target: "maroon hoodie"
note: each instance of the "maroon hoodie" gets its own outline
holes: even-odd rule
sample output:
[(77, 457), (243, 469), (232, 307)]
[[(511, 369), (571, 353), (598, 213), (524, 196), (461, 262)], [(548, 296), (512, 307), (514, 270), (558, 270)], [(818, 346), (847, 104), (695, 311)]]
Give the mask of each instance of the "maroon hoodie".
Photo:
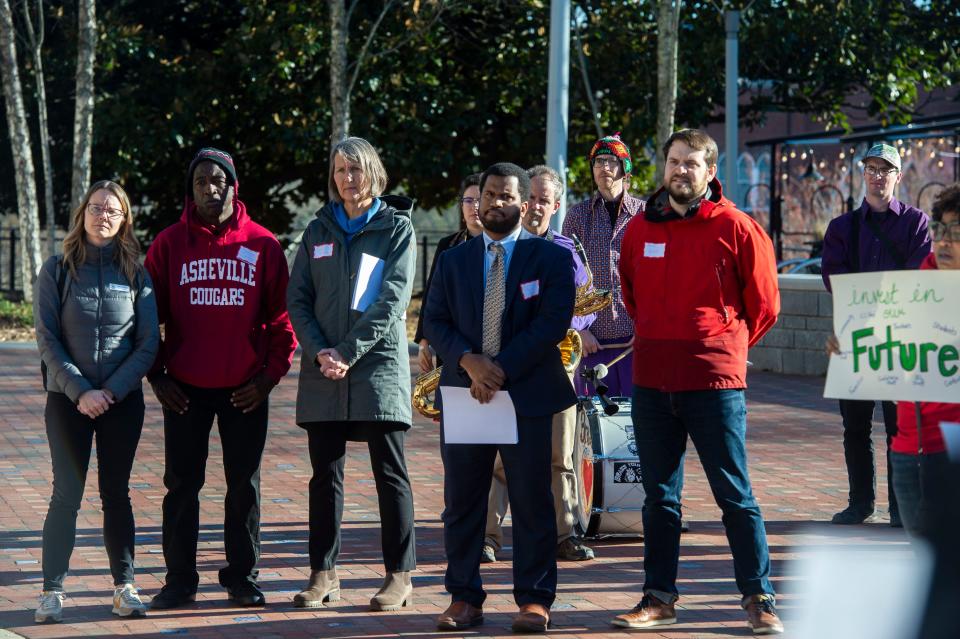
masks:
[(165, 326), (164, 338), (151, 376), (166, 370), (176, 380), (201, 388), (229, 388), (243, 385), (262, 369), (276, 383), (289, 369), (297, 344), (286, 307), (286, 289), (289, 276), (284, 254), (275, 236), (249, 217), (242, 201), (234, 200), (235, 214), (220, 228), (206, 224), (196, 215), (196, 206), (189, 198), (180, 221), (161, 231), (148, 251), (145, 262), (154, 284), (160, 324)]

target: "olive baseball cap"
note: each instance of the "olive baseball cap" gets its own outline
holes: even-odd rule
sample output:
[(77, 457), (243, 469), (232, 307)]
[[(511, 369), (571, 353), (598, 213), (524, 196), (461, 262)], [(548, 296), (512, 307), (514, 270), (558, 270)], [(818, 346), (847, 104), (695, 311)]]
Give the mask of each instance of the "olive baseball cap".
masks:
[(868, 150), (863, 159), (865, 160), (874, 157), (884, 160), (894, 167), (899, 171), (901, 168), (901, 158), (899, 152), (892, 146), (885, 144), (876, 144)]

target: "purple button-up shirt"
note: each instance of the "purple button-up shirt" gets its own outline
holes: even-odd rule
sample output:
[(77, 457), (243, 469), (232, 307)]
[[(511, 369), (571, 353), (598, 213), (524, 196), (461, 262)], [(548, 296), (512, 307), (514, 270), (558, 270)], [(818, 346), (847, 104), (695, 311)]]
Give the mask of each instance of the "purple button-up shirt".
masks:
[[(578, 289), (589, 281), (589, 277), (585, 267), (577, 252), (573, 240), (551, 230), (547, 231), (545, 238), (550, 240), (554, 243), (570, 251), (572, 255), (574, 263), (574, 271), (575, 283)], [(581, 316), (574, 315), (571, 324), (571, 328), (579, 331), (590, 327), (596, 318), (596, 313), (592, 313), (587, 315)], [(591, 285), (590, 290), (594, 289)]]
[(615, 225), (612, 227), (601, 195), (597, 192), (589, 199), (572, 206), (564, 219), (563, 234), (569, 237), (575, 233), (584, 246), (594, 278), (594, 287), (613, 291), (613, 304), (599, 311), (590, 331), (600, 340), (628, 341), (633, 334), (633, 323), (624, 306), (620, 289), (619, 262), (622, 239), (627, 226), (634, 216), (644, 211), (645, 202), (625, 192)]
[[(931, 242), (928, 231), (928, 216), (921, 210), (892, 199), (887, 212), (879, 214), (871, 211), (866, 199), (856, 211), (846, 213), (832, 220), (825, 233), (822, 257), (822, 277), (827, 289), (831, 290), (830, 275), (854, 272), (872, 272), (899, 269), (894, 257), (866, 223), (866, 215), (870, 215), (905, 260), (905, 269), (916, 269), (931, 250)], [(850, 265), (850, 252), (853, 215), (860, 216), (859, 233), (859, 265)]]

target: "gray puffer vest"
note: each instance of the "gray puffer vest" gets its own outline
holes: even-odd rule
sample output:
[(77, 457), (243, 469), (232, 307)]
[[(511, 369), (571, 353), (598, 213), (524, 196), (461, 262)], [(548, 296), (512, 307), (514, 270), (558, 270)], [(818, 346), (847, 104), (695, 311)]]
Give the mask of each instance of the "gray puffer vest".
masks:
[(153, 363), (160, 345), (156, 303), (149, 275), (143, 269), (133, 283), (129, 282), (114, 260), (114, 244), (99, 248), (87, 243), (86, 258), (75, 279), (63, 263), (62, 255), (53, 256), (45, 262), (38, 276), (34, 291), (34, 313), (39, 351), (46, 368), (46, 387), (47, 391), (64, 393), (75, 403), (86, 390), (108, 389), (118, 401), (141, 386), (141, 380)]

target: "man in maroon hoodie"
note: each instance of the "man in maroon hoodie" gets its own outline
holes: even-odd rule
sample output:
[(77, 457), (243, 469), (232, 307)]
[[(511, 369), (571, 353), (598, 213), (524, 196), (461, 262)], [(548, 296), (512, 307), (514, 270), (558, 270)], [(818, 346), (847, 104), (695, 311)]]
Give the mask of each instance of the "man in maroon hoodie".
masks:
[(145, 264), (154, 282), (160, 324), (164, 325), (164, 339), (156, 362), (148, 378), (163, 408), (164, 420), (166, 495), (163, 502), (163, 550), (167, 570), (166, 583), (151, 604), (156, 609), (176, 608), (194, 600), (199, 578), (196, 561), (199, 520), (198, 494), (204, 483), (209, 434), (216, 416), (221, 438), (226, 484), (224, 535), (227, 566), (219, 571), (219, 582), (227, 589), (230, 601), (243, 606), (264, 605), (264, 597), (256, 583), (260, 538), (260, 465), (267, 432), (269, 393), (290, 368), (296, 342), (286, 306), (287, 267), (282, 248), (272, 233), (252, 220), (238, 197), (238, 180), (232, 157), (220, 149), (201, 149), (188, 167), (185, 205), (180, 220), (160, 233), (148, 250)]

